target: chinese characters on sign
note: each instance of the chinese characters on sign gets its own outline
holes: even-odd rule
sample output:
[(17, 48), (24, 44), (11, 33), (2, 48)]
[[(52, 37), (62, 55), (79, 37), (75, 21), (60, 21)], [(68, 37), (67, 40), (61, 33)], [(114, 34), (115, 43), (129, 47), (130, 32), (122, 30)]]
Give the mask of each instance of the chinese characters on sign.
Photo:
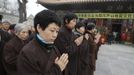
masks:
[(76, 13), (76, 15), (80, 18), (96, 18), (109, 19), (134, 19), (134, 13)]

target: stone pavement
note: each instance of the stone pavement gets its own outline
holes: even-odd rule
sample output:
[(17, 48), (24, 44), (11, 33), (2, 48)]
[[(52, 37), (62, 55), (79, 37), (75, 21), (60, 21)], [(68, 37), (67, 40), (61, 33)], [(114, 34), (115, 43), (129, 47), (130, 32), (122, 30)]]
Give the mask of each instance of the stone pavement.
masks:
[(98, 59), (96, 63), (96, 70), (95, 75), (134, 75), (134, 47), (130, 46), (128, 46), (117, 44), (108, 45), (106, 44), (107, 45), (102, 45), (100, 48), (100, 50), (98, 55)]

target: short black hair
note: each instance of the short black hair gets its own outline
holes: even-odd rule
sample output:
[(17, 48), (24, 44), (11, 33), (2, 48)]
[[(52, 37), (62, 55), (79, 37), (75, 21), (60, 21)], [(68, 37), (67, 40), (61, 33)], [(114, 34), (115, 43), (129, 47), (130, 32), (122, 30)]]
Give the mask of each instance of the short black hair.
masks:
[(86, 30), (91, 30), (95, 28), (95, 24), (93, 23), (88, 23), (86, 26)]
[(41, 25), (39, 26), (44, 30), (47, 26), (48, 28), (48, 25), (52, 23), (56, 23), (56, 25), (60, 27), (61, 26), (61, 22), (59, 18), (56, 14), (56, 13), (50, 10), (44, 10), (40, 12), (35, 16), (34, 21), (34, 27), (36, 32), (38, 33), (37, 29), (37, 25)]
[(75, 29), (79, 29), (81, 27), (85, 27), (85, 24), (83, 22), (79, 22), (75, 25)]
[(77, 19), (78, 18), (77, 15), (76, 15), (73, 13), (67, 13), (63, 18), (63, 22), (65, 26), (67, 20), (67, 24), (68, 23), (73, 19)]

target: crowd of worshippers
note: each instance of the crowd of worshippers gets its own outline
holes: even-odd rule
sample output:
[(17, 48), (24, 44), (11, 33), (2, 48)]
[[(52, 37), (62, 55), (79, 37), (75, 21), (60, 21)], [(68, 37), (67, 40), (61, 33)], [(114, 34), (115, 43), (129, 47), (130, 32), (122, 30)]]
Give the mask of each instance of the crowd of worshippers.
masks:
[[(95, 28), (95, 24), (93, 23), (85, 23), (81, 21), (77, 21), (78, 17), (73, 13), (67, 13), (63, 18), (63, 20), (59, 19), (59, 18), (56, 14), (56, 13), (50, 10), (43, 10), (35, 15), (34, 20), (34, 24), (32, 25), (27, 24), (29, 23), (20, 23), (12, 25), (8, 22), (7, 21), (3, 22), (0, 22), (0, 75), (94, 75), (94, 74), (96, 67), (96, 61), (99, 48), (101, 46), (101, 42), (99, 41), (101, 36), (97, 31)], [(61, 21), (63, 21), (62, 25)]]

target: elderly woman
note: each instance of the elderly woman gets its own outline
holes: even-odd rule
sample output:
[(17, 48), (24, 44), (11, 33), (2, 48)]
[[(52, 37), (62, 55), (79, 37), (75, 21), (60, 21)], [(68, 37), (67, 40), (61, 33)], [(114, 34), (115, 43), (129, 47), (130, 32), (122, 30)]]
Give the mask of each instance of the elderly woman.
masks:
[(27, 25), (21, 24), (17, 24), (15, 27), (15, 37), (13, 37), (10, 41), (5, 44), (3, 52), (3, 64), (5, 69), (7, 73), (7, 75), (17, 75), (16, 63), (18, 55), (19, 55), (20, 51), (22, 48), (27, 42), (28, 41), (26, 41), (29, 36), (29, 32), (28, 34), (29, 30), (29, 26), (28, 28)]

